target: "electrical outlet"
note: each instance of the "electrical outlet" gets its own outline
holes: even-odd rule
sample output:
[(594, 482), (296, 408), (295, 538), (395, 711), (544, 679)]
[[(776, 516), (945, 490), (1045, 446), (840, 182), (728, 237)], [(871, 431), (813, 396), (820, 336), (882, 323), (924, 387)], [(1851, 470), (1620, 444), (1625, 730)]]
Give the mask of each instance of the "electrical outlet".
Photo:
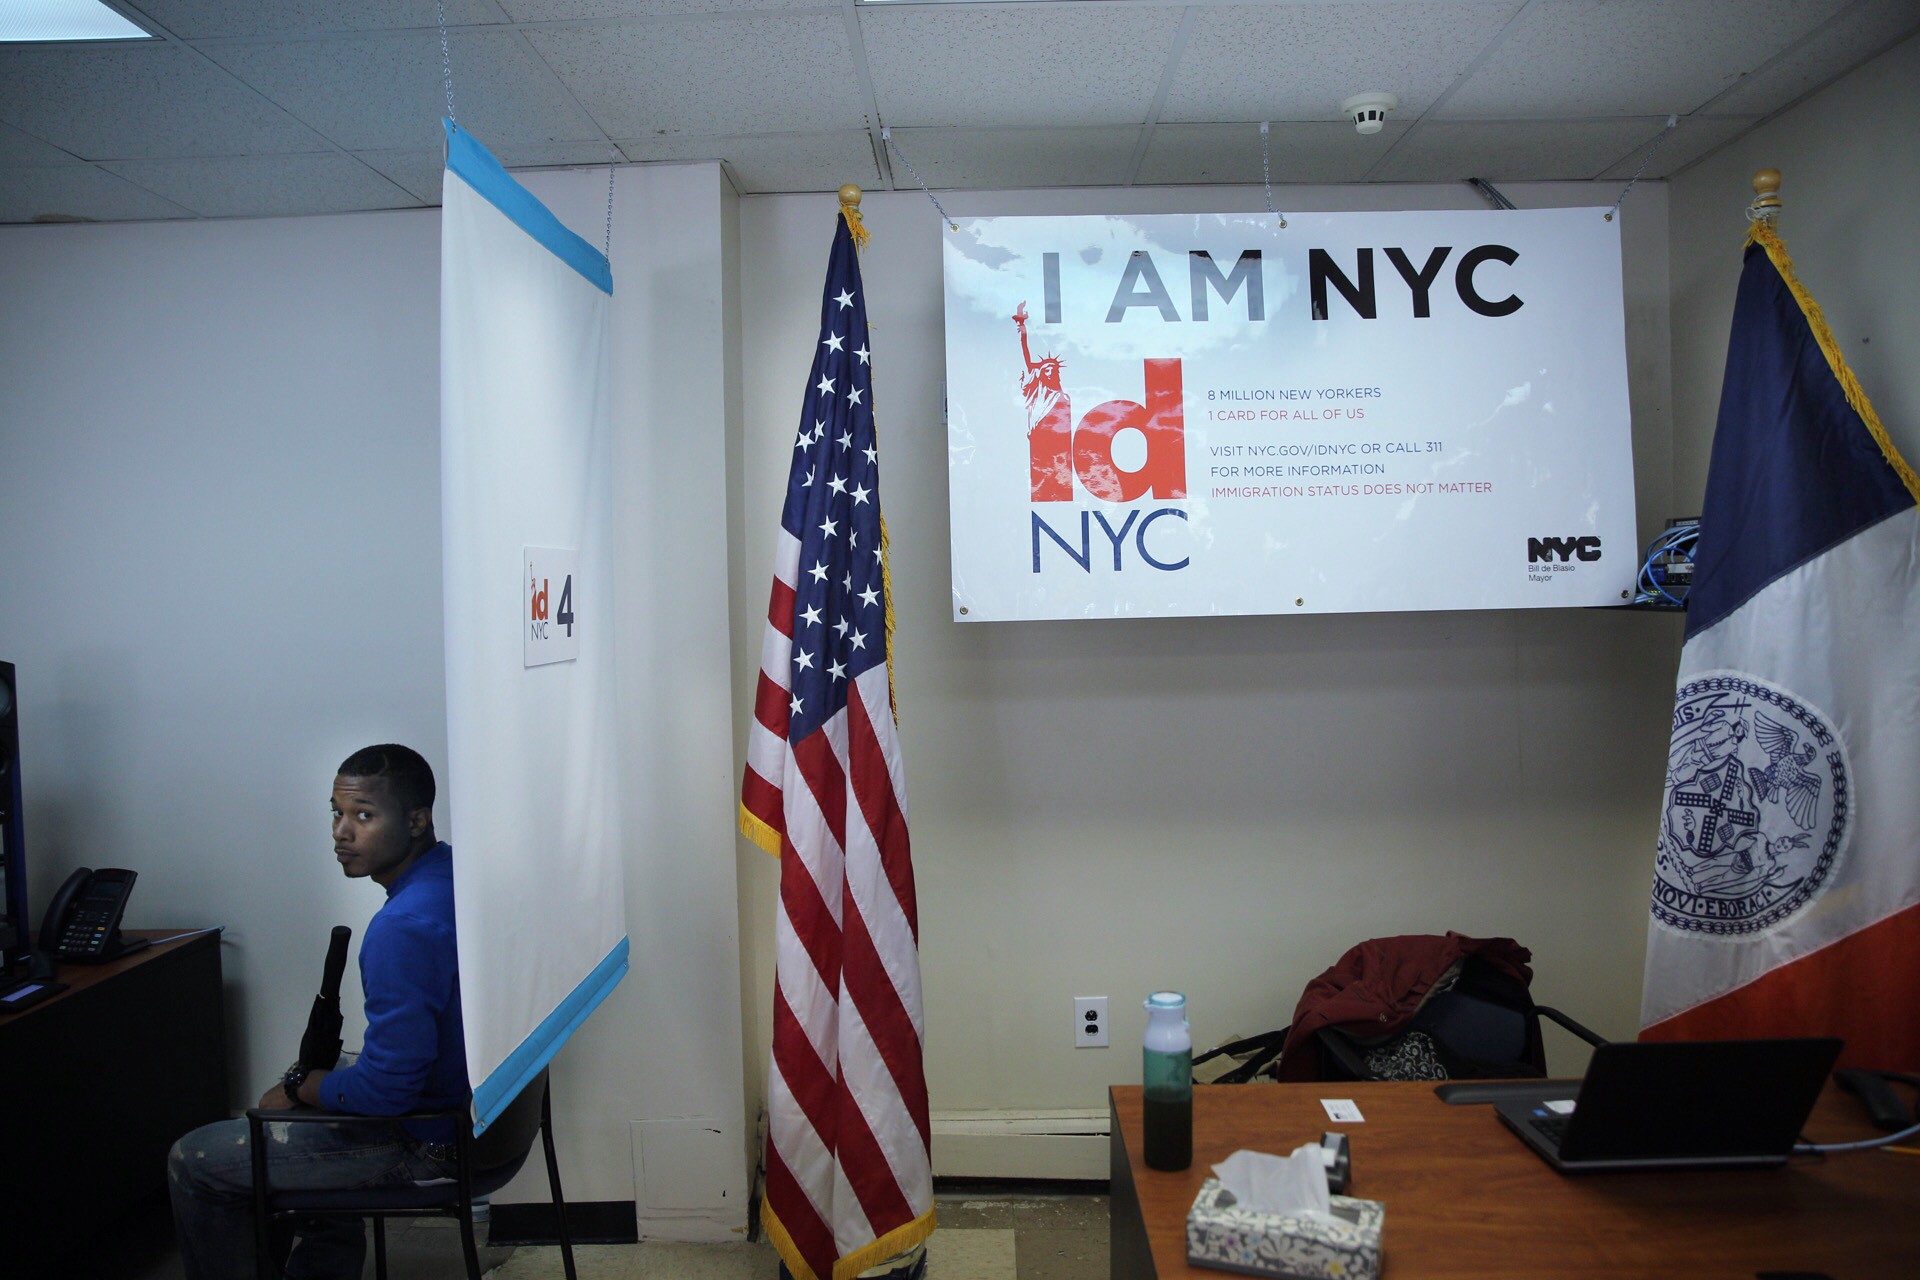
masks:
[(1075, 1022), (1075, 1043), (1078, 1048), (1109, 1047), (1108, 1000), (1104, 995), (1074, 998)]

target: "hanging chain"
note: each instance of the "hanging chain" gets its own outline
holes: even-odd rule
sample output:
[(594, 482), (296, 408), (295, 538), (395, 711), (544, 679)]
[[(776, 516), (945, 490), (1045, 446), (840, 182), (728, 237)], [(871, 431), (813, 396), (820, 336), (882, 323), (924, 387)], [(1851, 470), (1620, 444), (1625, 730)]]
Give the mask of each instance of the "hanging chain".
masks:
[(1658, 135), (1643, 157), (1639, 165), (1611, 209), (1604, 216), (1604, 220), (1612, 221), (1627, 196), (1640, 179), (1655, 154), (1677, 125), (1677, 114), (1669, 114), (1663, 132)]
[(444, 0), (436, 0), (436, 5), (440, 39), (443, 56), (443, 80), (446, 100), (447, 118), (457, 131), (457, 119), (455, 115), (453, 80), (451, 69), (450, 48), (447, 30)]
[(1260, 125), (1262, 149), (1263, 180), (1265, 187), (1267, 211), (1278, 218), (1278, 229), (1285, 229), (1288, 224), (1284, 215), (1275, 213), (1270, 174), (1270, 144), (1269, 139), (1270, 129), (1269, 122), (1263, 121)]
[(928, 197), (943, 221), (947, 223), (951, 231), (959, 231), (958, 226), (947, 214), (924, 180), (922, 180), (906, 155), (892, 139), (890, 126), (883, 126), (881, 133), (882, 140), (905, 165), (910, 175)]
[(613, 217), (616, 152), (615, 148), (609, 147), (609, 154), (605, 240), (603, 255), (610, 269), (610, 257), (611, 235)]

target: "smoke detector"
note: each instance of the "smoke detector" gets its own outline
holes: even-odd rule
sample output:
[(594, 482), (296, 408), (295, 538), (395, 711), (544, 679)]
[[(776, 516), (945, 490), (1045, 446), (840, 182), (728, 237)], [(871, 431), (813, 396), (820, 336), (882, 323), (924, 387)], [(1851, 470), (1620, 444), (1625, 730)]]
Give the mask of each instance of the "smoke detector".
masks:
[(1354, 95), (1346, 99), (1341, 105), (1342, 112), (1354, 120), (1357, 132), (1363, 135), (1375, 134), (1381, 131), (1386, 115), (1398, 106), (1398, 97), (1390, 92), (1371, 91)]

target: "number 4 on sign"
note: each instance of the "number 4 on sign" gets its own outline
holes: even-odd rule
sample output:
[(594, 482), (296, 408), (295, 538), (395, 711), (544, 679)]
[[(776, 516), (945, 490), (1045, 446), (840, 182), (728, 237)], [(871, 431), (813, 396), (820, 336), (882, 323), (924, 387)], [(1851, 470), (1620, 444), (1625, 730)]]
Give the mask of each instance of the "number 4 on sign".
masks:
[(581, 586), (589, 608), (584, 620), (579, 616), (575, 599), (575, 580), (578, 576), (579, 552), (573, 549), (529, 547), (524, 549), (524, 593), (520, 602), (523, 631), (523, 665), (528, 668), (575, 660), (580, 656), (583, 628), (593, 621), (591, 584)]

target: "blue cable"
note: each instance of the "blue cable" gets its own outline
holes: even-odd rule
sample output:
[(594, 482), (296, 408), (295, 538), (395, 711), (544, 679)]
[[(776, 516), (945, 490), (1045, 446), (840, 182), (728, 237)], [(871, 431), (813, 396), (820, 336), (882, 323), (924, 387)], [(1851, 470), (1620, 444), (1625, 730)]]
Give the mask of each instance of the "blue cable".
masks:
[(1636, 584), (1638, 590), (1633, 603), (1646, 604), (1662, 598), (1675, 608), (1684, 608), (1684, 598), (1674, 596), (1655, 572), (1655, 561), (1664, 555), (1685, 557), (1691, 563), (1693, 546), (1697, 543), (1699, 524), (1695, 522), (1676, 526), (1665, 531), (1650, 544), (1642, 563)]

